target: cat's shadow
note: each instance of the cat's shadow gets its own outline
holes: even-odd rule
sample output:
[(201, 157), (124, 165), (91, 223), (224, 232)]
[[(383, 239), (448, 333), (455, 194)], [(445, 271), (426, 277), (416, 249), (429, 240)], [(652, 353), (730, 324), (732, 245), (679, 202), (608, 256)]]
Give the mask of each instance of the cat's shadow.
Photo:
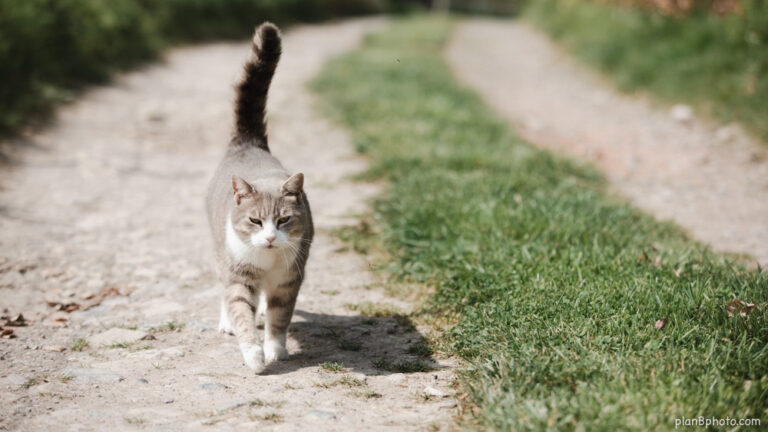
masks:
[(425, 338), (406, 316), (386, 317), (345, 316), (313, 313), (297, 309), (294, 314), (294, 320), (289, 329), (289, 339), (298, 342), (299, 353), (292, 349), (289, 340), (289, 350), (291, 354), (288, 359), (269, 364), (263, 373), (273, 375), (288, 373), (303, 368), (322, 365), (329, 370), (343, 367), (343, 371), (375, 375), (418, 372), (439, 369), (440, 365), (434, 360)]

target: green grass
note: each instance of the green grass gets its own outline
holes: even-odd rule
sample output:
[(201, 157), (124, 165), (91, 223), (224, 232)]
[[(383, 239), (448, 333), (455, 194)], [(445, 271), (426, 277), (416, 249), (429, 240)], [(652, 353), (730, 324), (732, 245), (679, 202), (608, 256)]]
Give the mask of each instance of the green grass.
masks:
[(73, 343), (70, 348), (71, 351), (79, 352), (84, 350), (89, 347), (89, 343), (86, 339), (82, 338), (77, 338)]
[(345, 370), (346, 368), (343, 363), (335, 362), (324, 362), (319, 365), (319, 367), (323, 370), (327, 372), (341, 372)]
[[(603, 71), (623, 89), (646, 91), (668, 102), (685, 102), (698, 107), (700, 111), (726, 122), (737, 120), (768, 143), (768, 3), (764, 0), (741, 0), (746, 12), (722, 18), (698, 9), (684, 18), (669, 17), (653, 11), (608, 5), (590, 1), (537, 0), (529, 2), (524, 14), (580, 58)], [(711, 2), (699, 2), (704, 5)]]
[[(768, 400), (768, 273), (749, 271), (687, 238), (676, 226), (658, 222), (607, 193), (605, 182), (593, 169), (533, 148), (520, 140), (474, 94), (457, 84), (440, 56), (451, 25), (445, 20), (421, 18), (399, 22), (384, 32), (367, 37), (362, 48), (331, 63), (314, 83), (326, 109), (350, 130), (357, 148), (369, 156), (371, 167), (366, 177), (388, 180), (390, 187), (376, 202), (373, 218), (381, 247), (390, 254), (381, 265), (396, 283), (405, 282), (436, 290), (421, 311), (437, 317), (453, 317), (442, 344), (469, 363), (460, 380), (472, 409), (464, 409), (466, 426), (482, 430), (672, 430), (675, 417), (759, 417), (766, 425)], [(729, 317), (724, 306), (734, 298), (761, 305), (746, 317)], [(379, 359), (374, 366), (388, 369), (392, 361)], [(666, 317), (666, 328), (656, 331), (655, 322)]]
[(375, 368), (387, 371), (402, 373), (425, 372), (433, 370), (431, 366), (420, 360), (393, 360), (387, 357), (383, 357), (373, 360), (371, 363)]

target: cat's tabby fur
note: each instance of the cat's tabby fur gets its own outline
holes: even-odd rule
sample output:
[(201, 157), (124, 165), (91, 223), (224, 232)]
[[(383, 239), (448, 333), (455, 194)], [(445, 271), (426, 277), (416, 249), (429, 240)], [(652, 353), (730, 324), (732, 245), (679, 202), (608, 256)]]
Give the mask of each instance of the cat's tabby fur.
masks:
[[(270, 23), (264, 23), (256, 29), (253, 41), (253, 54), (245, 66), (244, 77), (237, 87), (235, 132), (225, 156), (210, 183), (206, 203), (207, 211), (214, 241), (220, 277), (225, 287), (219, 327), (222, 332), (235, 333), (246, 365), (260, 373), (270, 361), (287, 358), (286, 333), (291, 319), (313, 236), (313, 227), (310, 209), (303, 187), (303, 174), (290, 175), (270, 152), (267, 140), (265, 117), (267, 93), (281, 53), (281, 37), (278, 28)], [(256, 313), (264, 313), (265, 323), (264, 345), (260, 343), (256, 325)]]

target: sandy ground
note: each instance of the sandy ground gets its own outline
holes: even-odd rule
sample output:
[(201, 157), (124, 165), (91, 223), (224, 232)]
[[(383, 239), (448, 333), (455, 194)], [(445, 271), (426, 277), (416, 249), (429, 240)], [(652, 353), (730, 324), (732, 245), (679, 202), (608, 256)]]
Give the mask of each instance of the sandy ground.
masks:
[(538, 31), (519, 21), (484, 19), (474, 19), (462, 22), (445, 53), (457, 76), (480, 94), (487, 102), (512, 123), (529, 142), (592, 162), (602, 169), (615, 188), (638, 206), (661, 219), (672, 220), (688, 230), (694, 237), (710, 244), (717, 250), (749, 254), (764, 266), (768, 265), (768, 151), (750, 140), (737, 126), (718, 127), (696, 118), (684, 107), (665, 108), (652, 105), (646, 99), (619, 94), (611, 86), (576, 62)]
[[(304, 85), (328, 59), (356, 46), (362, 35), (383, 22), (375, 19), (290, 29), (285, 36), (283, 60), (278, 69), (270, 100), (270, 147), (289, 169), (303, 171), (318, 231), (288, 342), (290, 359), (268, 368), (266, 376), (254, 376), (243, 363), (234, 338), (216, 332), (219, 300), (203, 198), (207, 182), (224, 150), (230, 132), (232, 87), (250, 50), (247, 43), (205, 45), (172, 51), (165, 62), (118, 78), (113, 85), (88, 91), (78, 102), (61, 109), (56, 125), (15, 143), (7, 143), (15, 163), (0, 172), (0, 294), (3, 316), (25, 315), (31, 325), (13, 328), (17, 339), (0, 339), (0, 430), (246, 430), (262, 426), (269, 430), (423, 430), (444, 427), (456, 411), (451, 389), (454, 360), (432, 358), (433, 372), (405, 374), (375, 369), (370, 361), (383, 357), (410, 359), (404, 350), (424, 337), (388, 318), (366, 319), (345, 308), (347, 303), (378, 302), (406, 309), (410, 306), (369, 287), (376, 282), (365, 258), (343, 250), (332, 234), (334, 228), (356, 222), (376, 188), (346, 180), (366, 165), (356, 157), (345, 133), (318, 115)], [(342, 362), (347, 369), (330, 373), (318, 366), (324, 362)], [(112, 288), (112, 294), (95, 307), (83, 310), (98, 299), (88, 296)], [(81, 352), (71, 349), (79, 337), (91, 341)], [(80, 304), (81, 311), (55, 311), (70, 303)]]

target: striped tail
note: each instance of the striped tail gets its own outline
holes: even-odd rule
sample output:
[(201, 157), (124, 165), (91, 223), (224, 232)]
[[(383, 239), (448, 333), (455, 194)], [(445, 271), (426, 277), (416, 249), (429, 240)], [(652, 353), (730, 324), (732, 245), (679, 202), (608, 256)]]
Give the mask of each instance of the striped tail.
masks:
[(233, 143), (238, 144), (254, 145), (269, 151), (267, 139), (265, 111), (269, 87), (281, 54), (281, 37), (279, 29), (273, 23), (265, 22), (256, 29), (253, 40), (253, 55), (246, 64), (242, 81), (236, 86), (236, 101), (235, 105), (236, 125), (236, 131)]

